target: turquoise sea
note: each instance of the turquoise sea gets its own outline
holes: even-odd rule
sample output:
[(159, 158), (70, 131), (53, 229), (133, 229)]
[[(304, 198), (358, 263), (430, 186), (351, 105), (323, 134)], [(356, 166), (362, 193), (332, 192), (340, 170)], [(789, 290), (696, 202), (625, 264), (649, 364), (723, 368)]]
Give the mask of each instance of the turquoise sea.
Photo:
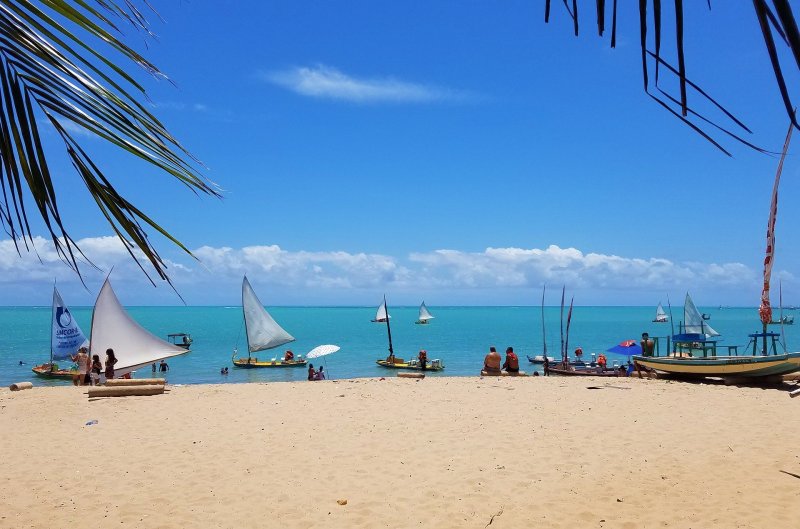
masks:
[[(478, 374), (489, 345), (495, 345), (501, 353), (510, 344), (519, 354), (523, 370), (533, 369), (524, 356), (543, 353), (541, 307), (430, 307), (435, 319), (428, 325), (415, 325), (418, 307), (390, 307), (393, 344), (396, 356), (406, 359), (425, 347), (429, 359), (442, 359), (446, 370), (431, 376), (473, 376)], [(234, 346), (246, 351), (241, 306), (228, 307), (128, 307), (129, 314), (149, 331), (163, 338), (174, 332), (189, 332), (195, 340), (190, 353), (169, 360), (168, 381), (178, 384), (305, 380), (305, 368), (263, 369), (233, 369), (230, 359)], [(330, 378), (394, 376), (395, 372), (375, 365), (375, 359), (387, 356), (386, 325), (370, 322), (376, 307), (267, 307), (271, 314), (297, 341), (272, 351), (261, 351), (257, 356), (262, 359), (279, 356), (287, 347), (302, 355), (319, 344), (337, 344), (342, 349), (324, 360)], [(50, 307), (0, 307), (0, 329), (4, 330), (0, 348), (0, 386), (23, 380), (34, 380), (37, 385), (56, 385), (65, 383), (37, 378), (30, 370), (32, 366), (49, 359)], [(668, 336), (672, 325), (652, 323), (656, 307), (574, 307), (569, 340), (569, 352), (581, 345), (585, 354), (598, 353), (627, 339), (639, 340), (642, 332), (649, 332), (651, 336)], [(747, 334), (758, 331), (760, 324), (755, 308), (698, 307), (700, 311), (711, 315), (710, 324), (723, 335), (720, 344), (745, 346), (748, 342)], [(545, 307), (545, 318), (548, 355), (557, 356), (560, 349), (560, 307)], [(88, 336), (91, 319), (91, 307), (71, 307), (73, 315)], [(783, 326), (788, 349), (797, 350), (798, 343), (794, 325)], [(675, 321), (682, 319), (682, 308), (672, 307)], [(222, 366), (230, 366), (229, 376), (219, 375)], [(780, 331), (781, 326), (772, 325), (769, 330)], [(151, 376), (148, 370), (135, 376)], [(625, 357), (608, 357), (624, 362)]]

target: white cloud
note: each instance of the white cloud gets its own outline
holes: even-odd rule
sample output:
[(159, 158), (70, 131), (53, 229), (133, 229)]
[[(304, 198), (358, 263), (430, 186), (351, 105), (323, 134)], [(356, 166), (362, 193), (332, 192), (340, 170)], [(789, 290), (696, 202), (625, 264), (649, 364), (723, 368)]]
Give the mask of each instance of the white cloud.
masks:
[(362, 103), (381, 102), (414, 103), (423, 103), (439, 101), (466, 101), (475, 97), (466, 92), (404, 81), (392, 78), (359, 78), (348, 75), (334, 68), (322, 65), (312, 67), (296, 67), (288, 70), (264, 73), (260, 76), (267, 81), (305, 96), (343, 100)]
[[(236, 298), (237, 286), (243, 275), (248, 274), (254, 284), (269, 285), (272, 291), (297, 303), (323, 299), (349, 303), (364, 301), (363, 296), (389, 291), (414, 299), (425, 292), (436, 291), (443, 297), (503, 302), (531, 297), (519, 293), (526, 289), (539, 289), (542, 284), (566, 285), (569, 290), (582, 293), (580, 301), (610, 304), (650, 299), (655, 293), (705, 290), (706, 295), (745, 303), (760, 284), (760, 272), (739, 263), (676, 262), (658, 257), (634, 258), (594, 253), (552, 245), (544, 249), (488, 248), (481, 252), (466, 252), (448, 249), (415, 253), (405, 257), (376, 254), (337, 252), (289, 251), (274, 244), (237, 248), (203, 246), (193, 251), (200, 263), (187, 258), (179, 262), (167, 261), (170, 274), (178, 289), (192, 303), (232, 302)], [(77, 278), (61, 261), (51, 241), (38, 237), (33, 240), (38, 254), (24, 251), (20, 257), (11, 240), (0, 240), (0, 305), (21, 283), (42, 292), (57, 277), (60, 284), (79, 284)], [(132, 297), (144, 304), (155, 298), (174, 303), (177, 298), (167, 289), (142, 289), (148, 282), (128, 254), (123, 244), (115, 236), (80, 239), (77, 243), (100, 270), (83, 266), (84, 277), (92, 289), (113, 266), (115, 284), (127, 284)], [(789, 272), (776, 270), (775, 277), (784, 281), (784, 288), (795, 279)]]

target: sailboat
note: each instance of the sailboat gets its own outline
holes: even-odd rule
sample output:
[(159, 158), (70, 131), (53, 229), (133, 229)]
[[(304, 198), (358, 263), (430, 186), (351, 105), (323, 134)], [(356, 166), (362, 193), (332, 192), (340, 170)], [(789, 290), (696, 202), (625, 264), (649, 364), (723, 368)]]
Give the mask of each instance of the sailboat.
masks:
[(764, 259), (763, 286), (759, 314), (762, 324), (762, 332), (749, 334), (752, 346), (752, 355), (739, 355), (736, 346), (728, 346), (728, 352), (734, 356), (717, 356), (716, 333), (700, 315), (687, 292), (682, 332), (673, 336), (673, 352), (667, 356), (633, 356), (634, 363), (662, 373), (710, 377), (757, 377), (788, 374), (800, 370), (800, 352), (779, 354), (776, 345), (781, 334), (767, 331), (767, 326), (772, 320), (772, 311), (769, 298), (770, 282), (775, 246), (775, 227), (780, 177), (794, 126), (790, 124), (773, 186), (767, 232), (766, 254)]
[(37, 375), (48, 378), (71, 378), (77, 372), (60, 368), (54, 361), (58, 360), (70, 360), (81, 347), (88, 347), (88, 342), (78, 324), (74, 319), (69, 309), (63, 301), (56, 287), (54, 285), (51, 319), (50, 361), (33, 367), (32, 371)]
[(426, 306), (424, 300), (419, 309), (418, 319), (414, 324), (428, 324), (430, 320), (435, 318), (428, 310)]
[(375, 318), (369, 321), (376, 323), (383, 323), (387, 321), (387, 319), (391, 317), (388, 313), (385, 298), (384, 302), (378, 307)]
[(378, 315), (380, 317), (382, 308), (383, 319), (382, 322), (386, 323), (388, 340), (388, 346), (389, 354), (387, 358), (375, 360), (379, 366), (388, 368), (421, 370), (434, 371), (439, 371), (444, 369), (444, 364), (438, 359), (426, 361), (424, 367), (418, 360), (411, 360), (407, 361), (401, 358), (395, 357), (393, 349), (390, 323), (389, 321), (391, 317), (388, 312), (385, 296), (384, 300), (379, 308)]
[(664, 310), (660, 301), (657, 308), (655, 319), (651, 320), (656, 323), (665, 323), (669, 321), (668, 316)]
[(260, 361), (250, 354), (260, 351), (273, 349), (296, 339), (282, 328), (271, 316), (257, 297), (245, 275), (242, 286), (242, 304), (248, 349), (248, 358), (238, 358), (238, 349), (234, 350), (232, 361), (235, 367), (245, 368), (294, 367), (306, 365), (306, 360), (301, 357), (289, 360), (273, 358), (269, 361)]
[(120, 303), (113, 290), (110, 282), (107, 277), (97, 297), (92, 316), (90, 354), (99, 356), (102, 362), (107, 349), (113, 349), (118, 362), (114, 365), (115, 376), (123, 376), (135, 370), (160, 360), (185, 354), (188, 350), (170, 343), (152, 334), (133, 320)]

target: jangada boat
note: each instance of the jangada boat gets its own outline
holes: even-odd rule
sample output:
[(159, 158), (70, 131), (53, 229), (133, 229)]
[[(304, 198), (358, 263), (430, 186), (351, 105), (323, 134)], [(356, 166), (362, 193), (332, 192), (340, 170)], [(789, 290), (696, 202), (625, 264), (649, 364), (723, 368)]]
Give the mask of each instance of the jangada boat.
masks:
[(233, 352), (232, 362), (235, 367), (244, 368), (268, 368), (297, 367), (306, 365), (307, 361), (301, 357), (290, 360), (281, 360), (274, 358), (268, 361), (260, 360), (256, 357), (252, 357), (251, 353), (273, 349), (296, 340), (295, 338), (282, 328), (271, 316), (257, 297), (245, 275), (242, 286), (242, 303), (248, 350), (248, 358), (239, 358), (237, 348)]
[(663, 308), (662, 304), (659, 302), (657, 309), (655, 318), (652, 321), (656, 323), (665, 323), (669, 322), (669, 318)]
[(681, 333), (673, 336), (673, 352), (664, 357), (656, 356), (633, 356), (635, 363), (658, 372), (701, 377), (759, 377), (792, 373), (800, 370), (800, 352), (778, 354), (777, 344), (780, 334), (767, 331), (767, 325), (773, 320), (769, 297), (770, 280), (775, 248), (775, 225), (777, 209), (778, 189), (782, 168), (792, 134), (790, 125), (779, 164), (773, 188), (767, 234), (766, 255), (764, 261), (764, 279), (759, 314), (762, 324), (762, 332), (750, 334), (753, 354), (740, 356), (735, 346), (728, 347), (729, 356), (717, 356), (717, 341), (714, 337), (718, 335), (704, 320), (697, 310), (688, 294), (684, 308), (685, 325)]
[(55, 361), (58, 360), (71, 361), (71, 357), (75, 355), (79, 348), (88, 346), (88, 342), (78, 324), (73, 318), (69, 309), (65, 304), (54, 285), (51, 321), (51, 334), (50, 361), (33, 367), (32, 370), (36, 375), (47, 378), (57, 378), (70, 379), (77, 374), (77, 368), (67, 369), (61, 369)]
[(394, 355), (391, 334), (390, 321), (390, 317), (384, 295), (384, 300), (379, 309), (378, 316), (383, 316), (382, 323), (386, 323), (389, 348), (389, 356), (385, 359), (380, 359), (376, 360), (377, 364), (382, 367), (397, 369), (436, 371), (440, 371), (445, 368), (444, 364), (439, 359), (435, 359), (425, 362), (424, 366), (417, 360), (411, 360), (407, 361)]
[(435, 318), (428, 310), (426, 306), (424, 300), (419, 309), (418, 319), (414, 324), (429, 324), (430, 320)]
[(115, 377), (120, 377), (160, 360), (186, 354), (188, 350), (170, 343), (150, 333), (130, 317), (118, 300), (107, 277), (95, 303), (92, 319), (90, 355), (96, 354), (103, 359), (107, 349), (112, 348), (118, 361), (114, 367)]

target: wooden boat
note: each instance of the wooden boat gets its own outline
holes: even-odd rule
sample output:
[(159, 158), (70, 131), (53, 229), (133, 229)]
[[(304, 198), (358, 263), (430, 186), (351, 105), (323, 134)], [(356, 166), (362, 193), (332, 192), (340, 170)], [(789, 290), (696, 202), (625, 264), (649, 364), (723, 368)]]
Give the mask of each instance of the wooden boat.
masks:
[(426, 306), (424, 300), (419, 309), (418, 319), (414, 324), (428, 324), (431, 319), (434, 319), (434, 317), (428, 310)]
[(174, 345), (181, 347), (185, 349), (190, 349), (190, 347), (193, 342), (191, 335), (186, 333), (173, 333), (168, 335), (168, 341)]
[(170, 343), (150, 333), (129, 316), (117, 298), (107, 277), (95, 303), (92, 317), (90, 354), (97, 354), (102, 360), (107, 349), (113, 349), (118, 362), (114, 365), (115, 377), (123, 377), (136, 370), (161, 360), (185, 354), (188, 350)]
[(548, 373), (552, 375), (569, 376), (582, 376), (605, 377), (623, 377), (627, 376), (627, 370), (625, 366), (621, 366), (618, 368), (610, 368), (602, 369), (598, 367), (596, 368), (589, 367), (585, 368), (575, 368), (571, 366), (563, 367), (563, 364), (559, 363), (555, 367), (549, 366)]
[(55, 360), (69, 361), (78, 351), (82, 347), (88, 347), (88, 341), (77, 322), (73, 318), (69, 309), (65, 304), (54, 284), (51, 320), (50, 361), (33, 367), (32, 371), (38, 376), (47, 378), (70, 379), (77, 374), (77, 369), (60, 369)]
[[(544, 364), (545, 359), (545, 355), (537, 355), (533, 356), (529, 355), (526, 355), (529, 362), (535, 364)], [(547, 358), (550, 364), (554, 365), (556, 362), (555, 358), (548, 356)]]
[(296, 339), (282, 328), (271, 316), (257, 297), (245, 275), (242, 286), (242, 303), (248, 350), (248, 358), (238, 358), (238, 349), (235, 349), (232, 358), (233, 366), (241, 368), (268, 368), (299, 367), (307, 364), (306, 360), (301, 357), (290, 360), (272, 358), (268, 361), (260, 361), (250, 353), (277, 348)]
[[(752, 355), (717, 355), (717, 344), (713, 334), (709, 333), (710, 326), (701, 318), (697, 323), (698, 312), (688, 295), (684, 309), (686, 325), (682, 333), (673, 336), (673, 352), (667, 356), (633, 356), (634, 363), (663, 373), (707, 377), (758, 377), (789, 374), (800, 370), (800, 352), (788, 353), (779, 353), (777, 345), (780, 334), (767, 331), (767, 326), (772, 320), (772, 311), (769, 298), (770, 280), (775, 248), (775, 225), (777, 209), (778, 189), (783, 164), (794, 128), (790, 125), (774, 182), (768, 223), (766, 251), (764, 262), (763, 285), (759, 314), (762, 324), (762, 332), (749, 334), (752, 346)], [(737, 352), (736, 346), (730, 346), (729, 352)]]
[(426, 361), (424, 368), (417, 360), (406, 361), (400, 358), (395, 357), (393, 350), (392, 338), (391, 337), (390, 316), (384, 295), (384, 300), (379, 309), (378, 316), (383, 316), (382, 323), (386, 323), (389, 349), (389, 356), (385, 359), (377, 359), (376, 362), (379, 366), (392, 369), (406, 369), (432, 371), (442, 371), (445, 367), (439, 358)]
[(669, 322), (669, 318), (663, 308), (662, 304), (659, 302), (657, 309), (655, 318), (652, 321), (656, 323), (665, 323)]
[(386, 302), (384, 298), (384, 302), (378, 307), (375, 318), (369, 321), (376, 323), (383, 323), (387, 321), (391, 316), (388, 315), (388, 312), (386, 306)]
[(33, 367), (32, 370), (36, 375), (46, 378), (61, 379), (72, 379), (72, 377), (78, 373), (77, 369), (69, 370), (59, 368), (58, 364), (54, 363), (45, 363)]

